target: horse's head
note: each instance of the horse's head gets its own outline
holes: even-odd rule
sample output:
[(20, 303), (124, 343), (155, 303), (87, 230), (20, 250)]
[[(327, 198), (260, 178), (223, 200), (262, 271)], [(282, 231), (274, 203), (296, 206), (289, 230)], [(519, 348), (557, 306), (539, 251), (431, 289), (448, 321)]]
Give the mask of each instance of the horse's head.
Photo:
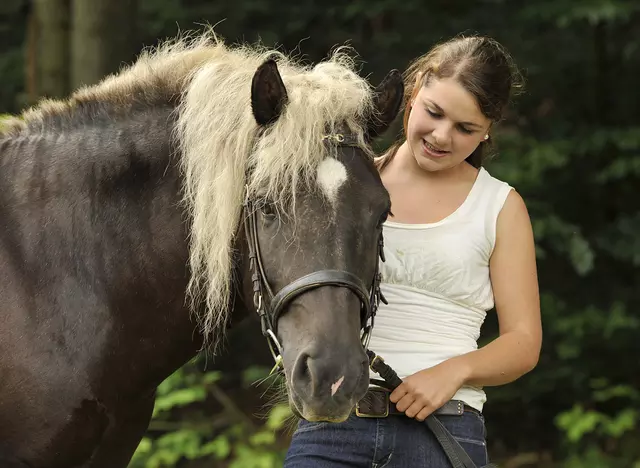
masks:
[[(367, 141), (386, 129), (398, 112), (403, 92), (401, 77), (395, 70), (375, 90), (370, 113), (363, 118), (360, 135), (353, 134), (346, 121), (343, 132), (328, 129), (318, 148), (326, 148), (328, 156), (319, 158), (309, 182), (298, 184), (286, 210), (268, 194), (249, 196), (245, 206), (244, 227), (252, 263), (246, 275), (245, 287), (254, 307), (264, 313), (263, 330), (267, 335), (273, 334), (271, 343), (276, 357), (281, 351), (290, 401), (295, 412), (309, 420), (340, 421), (346, 419), (359, 398), (363, 397), (368, 385), (368, 360), (360, 337), (370, 312), (369, 296), (376, 283), (382, 225), (390, 209), (390, 197), (382, 184), (367, 147)], [(288, 92), (274, 61), (268, 61), (258, 68), (252, 82), (252, 106), (254, 117), (266, 135), (286, 111), (289, 99)], [(288, 138), (301, 138), (295, 134)], [(285, 155), (294, 159), (298, 155)]]

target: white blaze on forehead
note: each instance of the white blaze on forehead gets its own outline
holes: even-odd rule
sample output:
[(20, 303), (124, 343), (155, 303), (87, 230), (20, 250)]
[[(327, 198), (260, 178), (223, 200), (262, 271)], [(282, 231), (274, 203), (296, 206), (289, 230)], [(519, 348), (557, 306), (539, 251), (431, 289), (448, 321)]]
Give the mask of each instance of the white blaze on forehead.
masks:
[(345, 167), (341, 162), (331, 158), (327, 158), (319, 164), (317, 171), (317, 180), (318, 184), (328, 199), (332, 203), (336, 202), (339, 189), (347, 179), (347, 172)]

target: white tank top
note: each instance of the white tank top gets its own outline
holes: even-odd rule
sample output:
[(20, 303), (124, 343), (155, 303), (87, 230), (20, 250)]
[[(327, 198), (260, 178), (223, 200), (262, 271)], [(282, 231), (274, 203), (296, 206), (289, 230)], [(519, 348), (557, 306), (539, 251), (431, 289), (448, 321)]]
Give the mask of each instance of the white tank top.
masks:
[[(387, 221), (383, 226), (386, 262), (381, 262), (382, 290), (389, 304), (380, 303), (369, 347), (380, 356), (403, 378), (421, 370), (434, 366), (450, 358), (476, 350), (481, 327), (488, 311), (495, 305), (489, 274), (489, 260), (495, 244), (497, 218), (511, 189), (509, 185), (491, 176), (485, 169), (481, 168), (468, 196), (456, 211), (439, 222), (428, 224), (404, 224)], [(485, 392), (479, 387), (464, 386), (453, 397), (481, 411), (486, 400)]]

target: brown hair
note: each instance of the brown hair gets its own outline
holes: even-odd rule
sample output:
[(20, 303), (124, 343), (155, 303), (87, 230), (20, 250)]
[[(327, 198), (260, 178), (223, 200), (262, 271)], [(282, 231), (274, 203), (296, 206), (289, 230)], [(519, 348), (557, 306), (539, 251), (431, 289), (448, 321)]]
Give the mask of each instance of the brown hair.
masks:
[[(512, 96), (522, 88), (522, 80), (508, 52), (496, 41), (488, 37), (472, 36), (470, 37), (457, 37), (437, 45), (424, 55), (419, 57), (412, 62), (404, 73), (405, 91), (403, 102), (404, 107), (403, 124), (403, 137), (392, 146), (383, 157), (375, 161), (380, 172), (390, 162), (405, 139), (410, 111), (409, 102), (413, 100), (422, 86), (428, 85), (433, 78), (438, 79), (453, 78), (465, 89), (474, 96), (482, 113), (494, 123), (501, 120)], [(475, 167), (480, 167), (486, 156), (489, 140), (482, 142), (466, 160)]]

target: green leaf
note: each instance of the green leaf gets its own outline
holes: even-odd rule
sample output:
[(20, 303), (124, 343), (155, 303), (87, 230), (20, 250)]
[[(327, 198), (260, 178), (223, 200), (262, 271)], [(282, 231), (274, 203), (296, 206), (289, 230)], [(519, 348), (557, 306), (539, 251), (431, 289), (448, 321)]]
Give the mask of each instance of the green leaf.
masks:
[(199, 456), (202, 436), (197, 431), (185, 429), (168, 433), (162, 436), (156, 441), (159, 448), (169, 449), (174, 453), (182, 457), (193, 459)]
[(135, 468), (142, 465), (142, 464), (149, 456), (153, 450), (153, 443), (151, 439), (147, 437), (143, 437), (137, 447), (132, 457), (130, 464), (131, 468)]
[(577, 442), (586, 434), (593, 432), (598, 424), (603, 420), (602, 414), (592, 411), (585, 411), (581, 405), (575, 405), (572, 410), (561, 413), (556, 417), (556, 423), (558, 427), (564, 430), (567, 435), (568, 440), (572, 442)]
[(625, 305), (619, 302), (615, 302), (612, 306), (608, 313), (607, 318), (603, 332), (605, 338), (611, 339), (618, 330), (636, 330), (640, 329), (640, 318), (634, 315), (629, 314)]
[(180, 368), (168, 377), (158, 386), (157, 391), (158, 396), (166, 395), (176, 389), (184, 386), (185, 373), (184, 368)]
[(570, 238), (569, 251), (571, 260), (577, 272), (582, 276), (586, 275), (588, 273), (593, 269), (594, 261), (594, 254), (587, 241), (583, 237), (576, 233), (575, 235)]
[(213, 455), (216, 459), (221, 460), (227, 458), (231, 452), (231, 443), (226, 435), (220, 435), (210, 442), (206, 444), (201, 448), (200, 453), (202, 455)]
[(266, 425), (270, 429), (274, 430), (278, 430), (282, 428), (287, 420), (294, 416), (288, 404), (279, 404), (274, 406), (270, 412)]
[(249, 440), (252, 445), (268, 445), (274, 443), (276, 439), (274, 431), (261, 431), (254, 434), (252, 434)]
[(223, 378), (222, 372), (218, 371), (210, 371), (205, 374), (202, 378), (202, 382), (205, 384), (210, 384), (218, 382)]
[(617, 385), (594, 391), (593, 396), (594, 400), (599, 402), (608, 401), (615, 398), (624, 398), (628, 399), (632, 401), (640, 401), (640, 392), (632, 386), (628, 385)]
[(599, 172), (596, 177), (596, 181), (599, 183), (614, 182), (629, 177), (635, 177), (640, 176), (640, 155), (633, 155), (626, 157), (621, 157), (615, 160), (608, 166)]
[(622, 434), (635, 428), (638, 417), (638, 412), (636, 409), (628, 408), (619, 413), (618, 415), (612, 418), (604, 424), (603, 423), (604, 432), (612, 437), (619, 438)]
[(169, 410), (175, 407), (181, 407), (196, 402), (205, 400), (206, 396), (206, 390), (202, 387), (193, 387), (173, 391), (163, 396), (156, 398), (154, 410), (154, 414), (160, 412)]

